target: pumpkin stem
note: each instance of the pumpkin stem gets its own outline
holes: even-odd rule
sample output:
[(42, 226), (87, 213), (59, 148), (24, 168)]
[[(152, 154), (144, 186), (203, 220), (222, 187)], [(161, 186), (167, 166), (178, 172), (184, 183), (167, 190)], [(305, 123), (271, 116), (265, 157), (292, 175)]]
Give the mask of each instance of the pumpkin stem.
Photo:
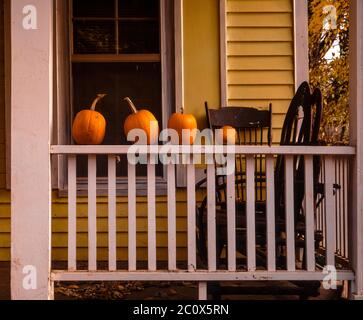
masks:
[(184, 114), (185, 113), (185, 109), (183, 105), (181, 108), (181, 114)]
[(136, 107), (132, 101), (129, 97), (127, 97), (123, 99), (125, 100), (123, 101), (126, 101), (134, 114), (137, 114), (138, 112), (137, 108)]
[(97, 105), (99, 101), (103, 99), (106, 95), (107, 97), (107, 94), (98, 94), (94, 101), (93, 102), (91, 108), (92, 111), (95, 111)]

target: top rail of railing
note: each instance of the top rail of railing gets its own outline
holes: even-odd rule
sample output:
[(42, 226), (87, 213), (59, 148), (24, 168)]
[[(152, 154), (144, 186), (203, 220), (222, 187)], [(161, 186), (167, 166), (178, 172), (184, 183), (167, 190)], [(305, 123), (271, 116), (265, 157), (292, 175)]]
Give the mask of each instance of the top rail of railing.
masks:
[(257, 155), (329, 155), (354, 156), (356, 153), (356, 148), (349, 146), (271, 146), (236, 146), (232, 145), (226, 146), (217, 145), (213, 146), (204, 146), (200, 145), (188, 146), (166, 145), (158, 146), (124, 145), (111, 146), (105, 145), (91, 146), (69, 145), (53, 145), (50, 149), (50, 154), (57, 155), (85, 155), (89, 154), (98, 155), (119, 155), (132, 153), (145, 154), (234, 154)]

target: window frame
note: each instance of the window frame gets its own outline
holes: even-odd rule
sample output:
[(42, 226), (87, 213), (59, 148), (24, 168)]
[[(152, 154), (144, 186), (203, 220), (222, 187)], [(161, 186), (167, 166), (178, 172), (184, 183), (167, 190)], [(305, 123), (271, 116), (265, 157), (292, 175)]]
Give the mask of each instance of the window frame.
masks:
[[(162, 126), (167, 126), (167, 120), (174, 111), (176, 85), (174, 73), (176, 66), (174, 50), (174, 44), (171, 51), (168, 45), (176, 41), (174, 29), (174, 14), (168, 14), (172, 8), (167, 6), (174, 3), (164, 0), (160, 0), (160, 54), (121, 54), (117, 55), (109, 54), (95, 54), (73, 55), (72, 4), (72, 0), (55, 0), (54, 21), (55, 36), (54, 43), (55, 48), (54, 52), (55, 70), (54, 102), (55, 110), (53, 118), (53, 144), (66, 145), (72, 144), (71, 131), (71, 117), (73, 109), (72, 76), (72, 63), (80, 61), (85, 62), (161, 62), (161, 92)], [(53, 189), (58, 190), (59, 196), (67, 196), (68, 189), (67, 176), (67, 159), (63, 156), (56, 156), (52, 161)], [(157, 195), (167, 195), (166, 169), (164, 168), (162, 177), (156, 177), (156, 185)], [(128, 177), (117, 177), (117, 196), (127, 196)], [(107, 177), (97, 177), (97, 195), (106, 196), (108, 192)], [(137, 195), (142, 196), (147, 195), (147, 177), (137, 177)], [(80, 196), (87, 195), (87, 181), (83, 178), (77, 178), (77, 190)]]
[[(118, 12), (119, 8), (118, 3), (119, 0), (113, 0), (115, 3), (115, 16), (111, 18), (99, 18), (95, 17), (79, 18), (73, 16), (73, 0), (65, 0), (69, 2), (69, 36), (70, 34), (69, 40), (70, 46), (71, 62), (141, 62), (161, 62), (162, 58), (161, 56), (162, 46), (162, 32), (160, 32), (160, 53), (128, 54), (120, 53), (119, 48), (120, 39), (119, 38), (119, 23), (123, 18), (118, 16)], [(78, 20), (103, 21), (111, 21), (116, 22), (116, 26), (115, 31), (116, 48), (115, 53), (93, 54), (76, 54), (74, 48), (74, 37), (73, 22)], [(166, 17), (161, 15), (166, 4), (166, 0), (159, 0), (160, 2), (159, 15), (160, 13), (160, 30), (162, 30), (162, 21)]]

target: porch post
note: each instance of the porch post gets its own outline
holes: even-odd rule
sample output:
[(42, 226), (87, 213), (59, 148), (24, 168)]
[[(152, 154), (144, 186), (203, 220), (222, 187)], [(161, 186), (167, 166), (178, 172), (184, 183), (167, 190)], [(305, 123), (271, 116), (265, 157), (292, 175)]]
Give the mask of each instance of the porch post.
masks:
[(351, 291), (353, 299), (363, 299), (363, 200), (362, 196), (363, 192), (363, 0), (351, 0), (350, 19), (350, 134), (351, 144), (357, 148), (357, 154), (351, 168), (351, 190), (352, 198), (350, 202), (350, 251), (356, 279)]
[(52, 102), (52, 29), (53, 1), (45, 0), (17, 0), (11, 2), (11, 78), (12, 93), (11, 102), (12, 109), (11, 122), (11, 177), (12, 185), (11, 196), (12, 200), (11, 239), (11, 291), (12, 299), (30, 300), (37, 299), (43, 300), (52, 298), (52, 291), (50, 279), (51, 207), (50, 168), (50, 142)]

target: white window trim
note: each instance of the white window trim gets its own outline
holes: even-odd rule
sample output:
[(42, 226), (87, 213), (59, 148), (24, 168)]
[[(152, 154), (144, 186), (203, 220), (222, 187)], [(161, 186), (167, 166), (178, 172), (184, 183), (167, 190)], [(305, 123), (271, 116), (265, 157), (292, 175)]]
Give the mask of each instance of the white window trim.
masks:
[[(53, 144), (69, 144), (70, 140), (70, 125), (69, 120), (64, 111), (70, 112), (72, 103), (71, 80), (71, 51), (68, 45), (68, 38), (69, 28), (71, 21), (66, 21), (65, 17), (69, 12), (67, 6), (68, 1), (60, 0), (55, 0), (55, 31), (57, 35), (55, 42), (56, 49), (55, 64), (56, 76), (54, 89), (55, 91), (55, 99), (54, 104), (56, 108), (54, 119), (54, 127)], [(161, 33), (161, 57), (162, 79), (162, 105), (163, 125), (165, 125), (172, 112), (170, 106), (174, 103), (171, 99), (174, 88), (170, 80), (169, 63), (168, 59), (171, 56), (168, 53), (167, 43), (169, 39), (167, 38), (165, 13), (167, 0), (160, 0), (160, 4), (161, 16), (160, 21)], [(53, 159), (52, 173), (53, 181), (52, 187), (59, 191), (60, 196), (67, 196), (67, 166), (64, 157), (58, 157)], [(156, 178), (156, 189), (159, 195), (163, 195), (167, 193), (166, 171), (163, 177)], [(117, 189), (118, 195), (127, 195), (127, 178), (117, 178)], [(147, 187), (146, 178), (141, 177), (137, 179), (138, 189), (138, 195), (142, 196), (147, 194)], [(107, 195), (107, 179), (99, 178), (98, 181), (99, 188), (98, 193), (100, 196)], [(81, 195), (87, 192), (87, 184), (80, 178), (77, 184)]]
[[(175, 44), (175, 112), (178, 112), (178, 108), (185, 106), (185, 102), (184, 69), (184, 10), (183, 12), (184, 0), (174, 0), (174, 22)], [(186, 166), (182, 165), (178, 165), (176, 168), (176, 174), (177, 178), (176, 181), (177, 187), (186, 187), (187, 183), (186, 178)]]

